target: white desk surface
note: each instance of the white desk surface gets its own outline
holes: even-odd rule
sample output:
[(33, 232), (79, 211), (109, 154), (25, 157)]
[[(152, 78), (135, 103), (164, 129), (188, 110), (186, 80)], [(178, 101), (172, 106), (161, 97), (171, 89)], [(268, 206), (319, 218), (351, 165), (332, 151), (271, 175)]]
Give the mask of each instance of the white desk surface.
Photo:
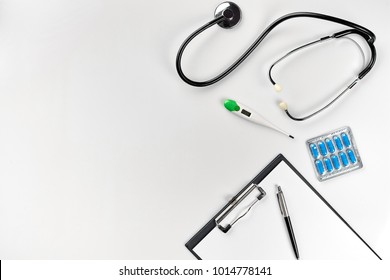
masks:
[[(339, 76), (353, 74), (359, 61), (356, 55), (349, 59), (347, 52), (340, 56), (335, 47), (332, 53), (310, 51), (285, 64), (277, 75), (286, 79), (284, 93), (275, 94), (267, 78), (269, 65), (281, 55), (299, 45), (343, 29), (338, 25), (311, 19), (297, 19), (280, 25), (237, 70), (220, 83), (206, 88), (194, 88), (181, 81), (175, 70), (175, 55), (182, 41), (194, 30), (211, 19), (219, 1), (166, 1), (86, 0), (82, 1), (48, 0), (2, 0), (0, 7), (0, 259), (194, 259), (184, 245), (226, 202), (278, 154), (282, 153), (319, 191), (384, 259), (390, 258), (390, 190), (388, 180), (390, 150), (387, 145), (389, 137), (390, 99), (386, 83), (390, 72), (389, 0), (367, 1), (294, 0), (238, 1), (243, 13), (241, 24), (232, 30), (212, 28), (195, 40), (184, 54), (183, 67), (189, 76), (199, 79), (211, 77), (230, 63), (255, 39), (264, 27), (280, 16), (293, 11), (314, 11), (341, 17), (358, 23), (372, 30), (377, 36), (376, 44), (378, 59), (374, 68), (343, 100), (316, 118), (300, 123), (289, 120), (276, 104), (282, 98), (289, 101), (292, 110), (309, 109), (325, 96), (336, 92), (340, 85)], [(364, 165), (363, 169), (322, 183), (317, 181), (305, 145), (307, 139), (346, 125), (352, 128)], [(232, 98), (248, 105), (295, 136), (293, 140), (235, 117), (224, 109), (222, 103), (225, 98)], [(314, 62), (311, 58), (318, 59), (318, 69), (306, 68)], [(322, 66), (332, 57), (334, 65)]]

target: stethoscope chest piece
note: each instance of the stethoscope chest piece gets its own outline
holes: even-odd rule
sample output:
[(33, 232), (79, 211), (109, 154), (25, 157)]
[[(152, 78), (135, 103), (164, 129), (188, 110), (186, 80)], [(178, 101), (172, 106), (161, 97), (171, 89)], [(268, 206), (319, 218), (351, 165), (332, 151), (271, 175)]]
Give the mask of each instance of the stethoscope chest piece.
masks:
[(217, 24), (219, 25), (219, 26), (226, 29), (234, 27), (234, 26), (240, 22), (241, 18), (241, 11), (238, 5), (232, 2), (223, 2), (217, 7), (214, 13), (215, 18), (218, 18), (222, 16), (225, 18)]

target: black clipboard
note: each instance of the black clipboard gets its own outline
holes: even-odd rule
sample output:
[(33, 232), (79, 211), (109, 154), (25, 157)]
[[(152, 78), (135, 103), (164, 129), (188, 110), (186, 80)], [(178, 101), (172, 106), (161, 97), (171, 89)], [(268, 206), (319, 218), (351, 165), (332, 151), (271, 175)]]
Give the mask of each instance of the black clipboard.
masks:
[(352, 227), (320, 194), (298, 171), (281, 153), (274, 159), (257, 175), (238, 193), (202, 228), (185, 244), (186, 248), (199, 260), (201, 260), (201, 258), (193, 249), (217, 226), (215, 221), (218, 216), (225, 211), (227, 207), (241, 195), (249, 188), (254, 184), (260, 184), (263, 180), (266, 177), (282, 162), (286, 163), (289, 168), (313, 191), (316, 196), (318, 196), (326, 206), (330, 208), (333, 213), (355, 234), (368, 248), (377, 258), (381, 260), (381, 258), (371, 247)]

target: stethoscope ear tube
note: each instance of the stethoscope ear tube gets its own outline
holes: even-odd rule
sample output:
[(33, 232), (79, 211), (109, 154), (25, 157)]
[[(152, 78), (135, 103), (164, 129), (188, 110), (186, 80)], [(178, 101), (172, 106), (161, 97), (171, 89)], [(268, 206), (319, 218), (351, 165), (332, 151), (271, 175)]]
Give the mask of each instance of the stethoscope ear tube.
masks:
[(359, 35), (366, 40), (368, 46), (369, 46), (371, 54), (370, 59), (370, 60), (366, 66), (358, 75), (359, 79), (361, 80), (373, 67), (376, 61), (376, 49), (374, 45), (375, 37), (375, 36), (370, 30), (370, 33), (364, 32), (362, 30), (358, 29), (348, 29), (336, 33), (331, 36), (335, 38), (340, 38), (351, 34), (355, 34)]
[(288, 109), (287, 103), (283, 102), (279, 103), (280, 108), (285, 111), (286, 115), (291, 119), (295, 121), (303, 121), (308, 119), (318, 114), (332, 105), (346, 93), (354, 87), (360, 79), (356, 78), (340, 93), (332, 100), (331, 101), (321, 108), (310, 114), (304, 117), (297, 117), (293, 115), (292, 114)]

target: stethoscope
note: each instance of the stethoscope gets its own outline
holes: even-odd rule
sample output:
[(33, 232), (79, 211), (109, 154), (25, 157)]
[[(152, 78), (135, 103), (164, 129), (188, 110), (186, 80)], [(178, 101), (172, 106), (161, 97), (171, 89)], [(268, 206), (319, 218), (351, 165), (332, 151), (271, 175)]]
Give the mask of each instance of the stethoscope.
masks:
[(306, 12), (297, 12), (284, 15), (269, 25), (252, 44), (234, 63), (221, 73), (213, 78), (205, 81), (195, 81), (190, 79), (182, 72), (181, 61), (183, 53), (188, 44), (198, 35), (207, 29), (216, 24), (223, 28), (232, 28), (241, 20), (241, 10), (234, 2), (222, 2), (216, 9), (214, 14), (215, 18), (211, 21), (202, 26), (191, 34), (182, 44), (178, 51), (176, 59), (176, 65), (177, 71), (182, 80), (190, 85), (198, 87), (203, 87), (211, 85), (223, 79), (240, 65), (258, 46), (263, 40), (276, 26), (285, 21), (293, 18), (304, 17), (315, 18), (342, 24), (351, 28), (343, 30), (296, 48), (286, 54), (272, 64), (269, 70), (268, 76), (276, 91), (280, 91), (282, 89), (280, 85), (276, 83), (272, 76), (272, 71), (275, 66), (289, 56), (305, 48), (333, 39), (344, 38), (348, 35), (355, 34), (361, 36), (365, 41), (369, 47), (371, 53), (369, 62), (364, 65), (360, 73), (349, 83), (345, 89), (332, 100), (323, 107), (304, 117), (296, 117), (291, 114), (285, 102), (281, 102), (279, 105), (285, 112), (287, 116), (296, 121), (300, 121), (305, 120), (316, 115), (327, 108), (347, 92), (353, 88), (372, 68), (376, 60), (376, 50), (374, 44), (376, 38), (373, 32), (364, 27), (349, 21), (335, 17), (318, 13)]

